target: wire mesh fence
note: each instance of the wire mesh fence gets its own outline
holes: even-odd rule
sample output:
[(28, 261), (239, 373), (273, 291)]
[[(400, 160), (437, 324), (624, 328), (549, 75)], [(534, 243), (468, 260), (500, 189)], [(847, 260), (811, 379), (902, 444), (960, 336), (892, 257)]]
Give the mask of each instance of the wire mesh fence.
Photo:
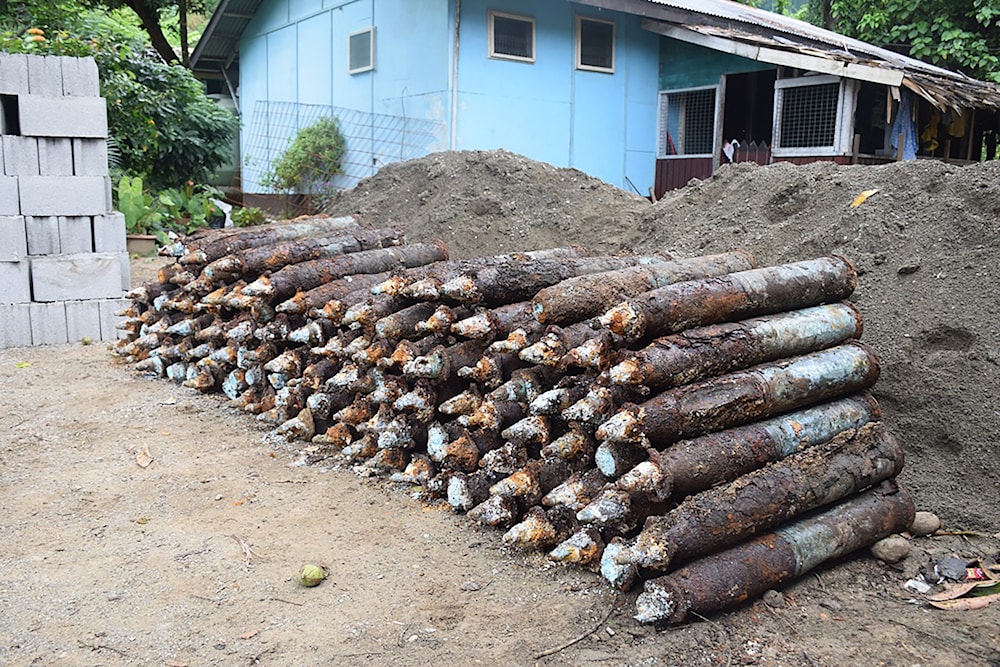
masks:
[(317, 180), (320, 185), (311, 192), (297, 193), (312, 196), (290, 198), (292, 213), (303, 213), (315, 208), (318, 201), (336, 191), (350, 188), (388, 163), (422, 157), (444, 143), (445, 124), (439, 121), (373, 113), (328, 105), (318, 105), (263, 100), (256, 102), (249, 122), (244, 129), (245, 137), (243, 154), (242, 181), (244, 192), (265, 193), (272, 192), (265, 184), (265, 176), (274, 162), (292, 142), (300, 130), (325, 117), (337, 119), (346, 143), (346, 149), (340, 164), (340, 173), (330, 173)]

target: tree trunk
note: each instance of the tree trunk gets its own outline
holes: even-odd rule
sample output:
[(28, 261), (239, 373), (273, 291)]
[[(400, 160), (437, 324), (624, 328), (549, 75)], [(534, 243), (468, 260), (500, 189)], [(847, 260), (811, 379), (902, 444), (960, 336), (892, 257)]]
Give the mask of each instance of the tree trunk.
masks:
[(177, 55), (169, 44), (160, 26), (158, 12), (144, 0), (127, 0), (126, 4), (137, 14), (145, 31), (149, 34), (153, 47), (167, 63), (177, 63), (179, 59)]

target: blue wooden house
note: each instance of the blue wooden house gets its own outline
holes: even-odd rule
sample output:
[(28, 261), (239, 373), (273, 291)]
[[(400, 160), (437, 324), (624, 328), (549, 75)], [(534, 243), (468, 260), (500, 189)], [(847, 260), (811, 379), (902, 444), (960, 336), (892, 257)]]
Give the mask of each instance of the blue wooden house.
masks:
[[(707, 177), (728, 160), (876, 162), (920, 155), (966, 160), (994, 155), (1000, 126), (998, 87), (785, 17), (724, 0), (222, 0), (192, 57), (193, 68), (219, 92), (232, 94), (242, 117), (243, 192), (264, 194), (263, 174), (299, 129), (321, 116), (337, 117), (348, 142), (344, 173), (331, 181), (347, 188), (387, 163), (436, 151), (504, 148), (553, 165), (574, 167), (622, 188), (656, 196), (695, 177)], [(921, 141), (933, 125), (936, 141)]]

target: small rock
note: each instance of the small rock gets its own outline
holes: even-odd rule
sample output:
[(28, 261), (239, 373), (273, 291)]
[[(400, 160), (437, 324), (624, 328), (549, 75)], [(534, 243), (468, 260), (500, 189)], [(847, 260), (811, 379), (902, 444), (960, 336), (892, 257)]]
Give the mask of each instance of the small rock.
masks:
[(762, 599), (767, 606), (774, 608), (784, 608), (786, 605), (786, 601), (783, 595), (778, 591), (771, 589), (764, 592)]
[(921, 268), (919, 262), (914, 262), (899, 267), (897, 271), (898, 275), (905, 275), (912, 274), (916, 272)]
[(892, 564), (900, 562), (907, 557), (910, 551), (910, 544), (904, 537), (897, 535), (891, 535), (873, 544), (870, 549), (873, 556), (884, 562)]
[(934, 533), (941, 528), (941, 521), (939, 517), (932, 512), (924, 511), (917, 511), (909, 531), (913, 536), (926, 536)]

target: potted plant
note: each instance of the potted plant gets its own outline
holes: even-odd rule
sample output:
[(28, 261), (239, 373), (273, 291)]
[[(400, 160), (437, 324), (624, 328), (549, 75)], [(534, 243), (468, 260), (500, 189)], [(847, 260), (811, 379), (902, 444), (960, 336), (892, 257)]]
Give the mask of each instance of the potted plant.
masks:
[(118, 198), (118, 209), (125, 217), (127, 251), (131, 254), (150, 255), (155, 253), (158, 244), (165, 244), (168, 240), (167, 234), (162, 225), (162, 215), (156, 201), (150, 194), (144, 191), (142, 178), (125, 176), (119, 182), (117, 190)]

